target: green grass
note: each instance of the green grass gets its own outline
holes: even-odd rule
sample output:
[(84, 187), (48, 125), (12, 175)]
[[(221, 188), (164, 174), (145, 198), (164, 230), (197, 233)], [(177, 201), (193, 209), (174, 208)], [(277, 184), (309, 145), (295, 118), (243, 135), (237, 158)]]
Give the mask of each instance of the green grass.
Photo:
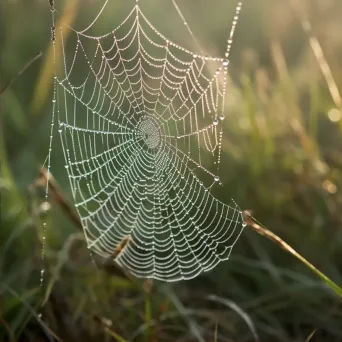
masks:
[[(40, 255), (41, 251), (44, 191), (42, 186), (31, 186), (39, 176), (39, 167), (46, 157), (50, 116), (49, 100), (38, 91), (44, 65), (42, 61), (36, 62), (1, 95), (2, 117), (1, 148), (0, 311), (0, 341), (36, 341), (40, 336), (45, 341), (47, 329), (64, 341), (130, 341), (134, 336), (136, 341), (255, 341), (255, 331), (260, 341), (306, 341), (315, 330), (312, 341), (342, 341), (342, 222), (341, 218), (342, 198), (342, 122), (333, 122), (328, 115), (330, 110), (338, 107), (331, 82), (321, 73), (322, 63), (316, 57), (309, 40), (311, 33), (320, 42), (324, 57), (337, 88), (341, 90), (342, 67), (337, 56), (342, 54), (342, 34), (329, 41), (322, 38), (338, 31), (342, 9), (337, 0), (325, 12), (312, 4), (308, 10), (312, 30), (306, 33), (301, 27), (301, 18), (288, 4), (276, 5), (264, 0), (259, 3), (267, 18), (277, 18), (281, 10), (283, 20), (265, 21), (254, 6), (246, 4), (233, 53), (231, 79), (229, 84), (222, 164), (222, 187), (214, 190), (216, 196), (228, 203), (232, 197), (242, 209), (251, 210), (254, 216), (298, 253), (297, 259), (275, 243), (247, 228), (233, 251), (230, 261), (222, 264), (213, 271), (194, 280), (167, 286), (155, 281), (152, 287), (140, 280), (120, 277), (115, 268), (102, 268), (103, 260), (95, 259), (99, 267), (94, 267), (81, 233), (51, 197), (47, 220), (46, 271), (44, 294), (39, 291)], [(30, 7), (19, 3), (5, 6), (8, 16), (0, 23), (8, 29), (4, 33), (5, 49), (1, 49), (1, 72), (7, 82), (38, 51), (47, 46), (49, 37), (41, 29), (43, 23), (49, 32), (50, 14), (37, 3)], [(59, 160), (62, 156), (55, 139), (52, 171), (68, 198), (68, 185)], [(217, 45), (226, 28), (216, 26), (226, 20), (223, 9), (207, 31), (217, 36)], [(43, 310), (45, 326), (39, 324), (37, 314), (41, 300), (47, 300)], [(42, 101), (36, 112), (30, 112), (36, 98)], [(200, 15), (207, 12), (204, 1), (199, 7)], [(30, 18), (43, 18), (38, 27)], [(14, 25), (14, 18), (20, 20), (23, 26)], [(87, 16), (86, 8), (79, 8)]]

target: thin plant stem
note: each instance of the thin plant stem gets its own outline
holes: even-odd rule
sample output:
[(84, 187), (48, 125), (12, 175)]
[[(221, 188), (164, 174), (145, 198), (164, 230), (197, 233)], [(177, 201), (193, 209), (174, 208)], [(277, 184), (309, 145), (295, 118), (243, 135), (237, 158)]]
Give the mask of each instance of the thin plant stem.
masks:
[(244, 220), (249, 227), (259, 234), (267, 238), (275, 243), (283, 249), (295, 257), (315, 273), (319, 277), (323, 280), (326, 285), (328, 285), (342, 300), (342, 288), (333, 281), (313, 265), (301, 255), (293, 248), (278, 236), (266, 228), (257, 223), (253, 217), (252, 217), (248, 211), (244, 211), (243, 216)]
[(7, 89), (7, 88), (11, 86), (13, 82), (27, 70), (33, 63), (41, 57), (43, 56), (43, 53), (41, 51), (36, 54), (21, 68), (17, 74), (10, 79), (10, 81), (3, 86), (0, 91), (0, 97)]

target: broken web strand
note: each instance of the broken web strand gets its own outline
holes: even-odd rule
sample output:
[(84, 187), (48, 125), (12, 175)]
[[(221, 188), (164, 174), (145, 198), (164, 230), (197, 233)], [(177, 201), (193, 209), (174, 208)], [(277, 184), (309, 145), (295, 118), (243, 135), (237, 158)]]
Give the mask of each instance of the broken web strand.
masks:
[[(63, 98), (70, 96), (74, 101), (74, 108), (69, 110), (73, 115), (73, 120), (68, 120), (68, 107), (66, 101), (58, 100), (58, 104), (65, 104), (64, 121), (58, 109), (59, 130), (69, 179), (78, 212), (81, 218), (88, 247), (104, 257), (110, 256), (121, 241), (129, 235), (133, 238), (116, 260), (121, 265), (137, 276), (154, 278), (167, 281), (192, 278), (201, 273), (212, 269), (218, 262), (228, 259), (231, 249), (241, 233), (244, 225), (240, 211), (236, 205), (230, 207), (213, 198), (203, 184), (196, 172), (200, 170), (211, 176), (214, 184), (220, 179), (202, 165), (200, 138), (208, 151), (214, 152), (218, 146), (217, 129), (219, 114), (223, 115), (226, 76), (223, 80), (223, 87), (220, 91), (219, 75), (227, 71), (230, 46), (229, 40), (225, 59), (198, 55), (168, 40), (150, 23), (137, 4), (120, 26), (106, 35), (95, 37), (86, 34), (87, 30), (97, 21), (105, 5), (92, 23), (83, 31), (73, 30), (77, 36), (76, 52), (68, 71), (62, 38), (65, 78), (58, 81), (58, 87)], [(89, 71), (84, 83), (72, 85), (71, 75), (79, 52), (86, 58)], [(149, 73), (145, 70), (146, 64), (156, 69), (162, 69), (162, 74), (150, 78), (159, 80), (159, 87), (154, 88), (145, 83)], [(150, 55), (144, 48), (143, 38), (157, 48), (164, 49), (164, 58)], [(201, 72), (208, 61), (218, 62), (219, 66), (213, 77), (207, 77)], [(89, 58), (83, 44), (86, 39), (98, 42), (94, 53)], [(79, 111), (77, 105), (81, 106), (87, 121), (85, 128), (77, 126), (76, 116)], [(139, 49), (131, 59), (123, 55), (137, 38)], [(191, 137), (198, 135), (198, 161), (191, 151)], [(128, 33), (120, 37), (120, 27), (126, 25), (135, 13), (135, 18)], [(93, 94), (87, 102), (84, 93), (91, 77), (93, 78)], [(111, 35), (114, 40), (112, 47), (105, 51), (101, 44), (102, 40)], [(199, 118), (213, 111), (211, 122), (201, 128)], [(188, 138), (189, 148), (183, 152), (177, 142)], [(100, 153), (94, 136), (100, 134), (103, 148)], [(114, 51), (114, 56), (119, 56), (119, 64), (110, 66), (113, 59), (109, 54)], [(154, 37), (149, 37), (142, 27), (143, 23), (152, 30)], [(232, 39), (237, 21), (235, 17), (229, 39)], [(102, 54), (100, 66), (96, 68), (96, 58)], [(98, 209), (88, 209), (88, 203), (95, 203)], [(129, 108), (126, 112), (122, 104), (126, 100)], [(175, 126), (176, 135), (170, 128), (172, 122)], [(109, 135), (115, 142), (110, 148)], [(138, 60), (132, 68), (128, 63)], [(167, 86), (172, 96), (165, 94)], [(106, 111), (105, 98), (110, 104)], [(157, 110), (157, 106), (165, 108), (162, 112)], [(208, 214), (214, 211), (212, 220)], [(214, 132), (214, 141), (209, 137)], [(221, 109), (218, 105), (221, 98), (222, 102)], [(123, 73), (126, 79), (119, 79)], [(237, 16), (241, 6), (237, 6)], [(162, 42), (154, 42), (158, 37)], [(96, 189), (96, 180), (100, 186)], [(129, 41), (132, 32), (134, 37)], [(175, 99), (181, 102), (178, 106)], [(144, 119), (140, 118), (145, 111)], [(92, 103), (94, 96), (97, 101)], [(149, 94), (154, 98), (152, 102)]]

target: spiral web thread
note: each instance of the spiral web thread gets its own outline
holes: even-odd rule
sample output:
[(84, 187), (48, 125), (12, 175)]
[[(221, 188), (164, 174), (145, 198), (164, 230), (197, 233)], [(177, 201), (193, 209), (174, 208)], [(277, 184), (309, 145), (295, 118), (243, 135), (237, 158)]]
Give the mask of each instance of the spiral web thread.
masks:
[[(137, 3), (120, 25), (105, 35), (93, 36), (89, 32), (104, 10), (106, 2), (99, 14), (85, 30), (79, 31), (71, 28), (74, 41), (70, 37), (66, 45), (61, 32), (61, 43), (63, 54), (63, 75), (55, 76), (54, 110), (56, 110), (65, 163), (76, 208), (81, 219), (88, 247), (92, 251), (106, 258), (112, 257), (125, 240), (125, 247), (115, 257), (115, 261), (136, 276), (169, 281), (194, 278), (199, 274), (210, 270), (221, 261), (227, 259), (245, 224), (240, 210), (234, 202), (231, 207), (214, 198), (210, 191), (214, 184), (221, 184), (218, 174), (221, 158), (226, 84), (230, 50), (241, 4), (237, 5), (225, 57), (218, 58), (192, 52), (167, 39), (150, 23)], [(204, 165), (210, 154), (217, 172), (210, 172)], [(181, 13), (176, 3), (172, 0), (179, 14)]]

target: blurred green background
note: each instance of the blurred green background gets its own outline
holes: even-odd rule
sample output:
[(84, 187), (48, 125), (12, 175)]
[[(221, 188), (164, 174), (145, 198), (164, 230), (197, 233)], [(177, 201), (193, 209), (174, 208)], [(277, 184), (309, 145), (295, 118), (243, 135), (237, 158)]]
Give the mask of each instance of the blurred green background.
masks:
[[(49, 53), (51, 17), (48, 0), (1, 0), (0, 56), (1, 90), (39, 50), (44, 54), (12, 82), (1, 94), (1, 143), (0, 314), (0, 341), (46, 341), (49, 335), (67, 341), (254, 341), (257, 335), (260, 341), (308, 341), (314, 331), (311, 341), (342, 341), (342, 301), (302, 264), (276, 245), (247, 228), (233, 251), (231, 259), (214, 270), (191, 281), (168, 285), (127, 278), (112, 266), (96, 267), (89, 254), (80, 231), (51, 197), (49, 207), (44, 201), (44, 186), (39, 179), (39, 169), (47, 156), (50, 133), (53, 61)], [(242, 209), (251, 209), (255, 217), (338, 284), (342, 284), (342, 104), (342, 2), (338, 0), (287, 1), (283, 0), (245, 0), (232, 51), (223, 150), (222, 185), (214, 194), (228, 204), (232, 197)], [(236, 2), (229, 0), (178, 0), (178, 4), (204, 50), (213, 55), (223, 55)], [(195, 47), (170, 0), (141, 0), (141, 7), (148, 18), (164, 35), (194, 51)], [(56, 1), (57, 16), (78, 29), (84, 28), (99, 10), (103, 1)], [(132, 0), (110, 0), (99, 27), (105, 32), (119, 24), (136, 2)], [(66, 198), (72, 201), (59, 140), (55, 138), (53, 146), (52, 171)], [(47, 302), (43, 309), (45, 325), (39, 324), (37, 318), (41, 296), (39, 282), (41, 267), (41, 245), (44, 234), (42, 226), (44, 208), (48, 208), (45, 254), (45, 286)]]

